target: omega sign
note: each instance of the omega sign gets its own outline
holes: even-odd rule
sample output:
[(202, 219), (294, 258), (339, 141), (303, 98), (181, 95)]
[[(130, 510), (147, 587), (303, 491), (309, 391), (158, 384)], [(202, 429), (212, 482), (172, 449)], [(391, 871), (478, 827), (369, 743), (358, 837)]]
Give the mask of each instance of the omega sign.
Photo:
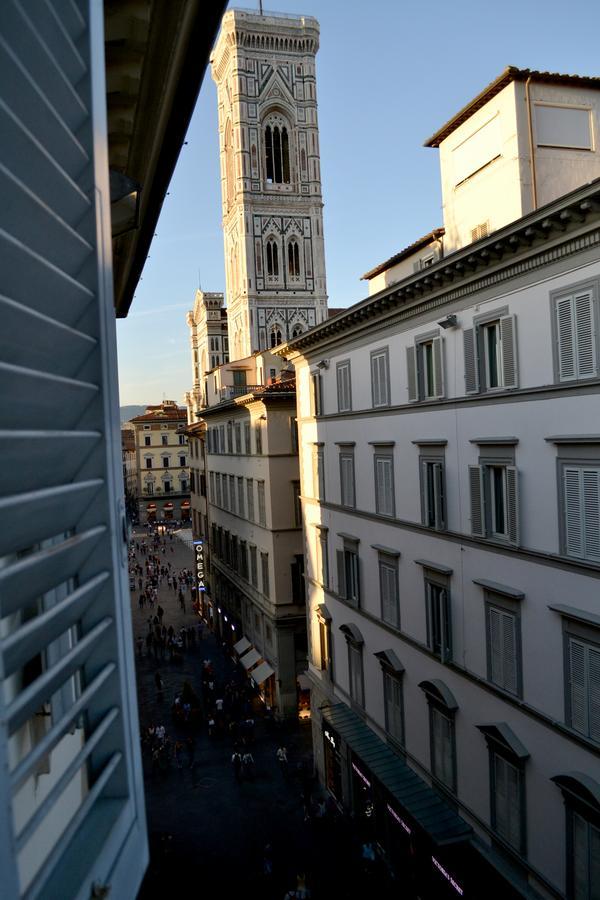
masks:
[(199, 592), (203, 592), (206, 590), (204, 578), (205, 574), (204, 567), (204, 543), (201, 539), (193, 542), (195, 550), (196, 576), (197, 588)]

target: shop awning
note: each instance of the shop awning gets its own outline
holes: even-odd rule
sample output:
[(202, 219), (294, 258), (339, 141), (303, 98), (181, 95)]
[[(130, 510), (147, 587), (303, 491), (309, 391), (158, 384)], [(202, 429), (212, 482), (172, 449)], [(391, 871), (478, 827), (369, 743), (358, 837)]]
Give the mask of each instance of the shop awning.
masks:
[(172, 502), (168, 502), (164, 504), (164, 509), (173, 509), (174, 505)]
[(254, 647), (246, 653), (241, 657), (241, 661), (245, 669), (248, 670), (258, 662), (261, 658), (260, 654)]
[(411, 769), (363, 722), (361, 718), (344, 704), (336, 704), (322, 709), (324, 720), (334, 728), (380, 783), (421, 828), (440, 846), (470, 839), (473, 829), (428, 785)]
[(181, 508), (189, 508), (190, 506), (190, 501), (188, 500), (184, 500), (181, 504)]
[(250, 642), (246, 637), (242, 637), (237, 643), (233, 645), (233, 649), (238, 656), (240, 656), (248, 650), (252, 646)]
[(155, 510), (156, 508), (156, 503), (148, 503), (147, 506), (147, 510)]
[(250, 674), (253, 681), (258, 685), (259, 685), (266, 681), (270, 676), (274, 674), (274, 670), (267, 662), (263, 662), (255, 668)]

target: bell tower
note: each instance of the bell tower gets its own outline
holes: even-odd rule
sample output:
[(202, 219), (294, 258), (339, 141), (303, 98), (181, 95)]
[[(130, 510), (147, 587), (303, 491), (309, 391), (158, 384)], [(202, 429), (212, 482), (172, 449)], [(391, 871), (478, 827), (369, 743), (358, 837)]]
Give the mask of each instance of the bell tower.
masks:
[(319, 23), (312, 17), (253, 13), (245, 10), (230, 10), (224, 15), (220, 33), (211, 61), (213, 78), (217, 84), (223, 218), (230, 359), (238, 359), (291, 338), (326, 319), (327, 308), (316, 90), (315, 59), (319, 42)]

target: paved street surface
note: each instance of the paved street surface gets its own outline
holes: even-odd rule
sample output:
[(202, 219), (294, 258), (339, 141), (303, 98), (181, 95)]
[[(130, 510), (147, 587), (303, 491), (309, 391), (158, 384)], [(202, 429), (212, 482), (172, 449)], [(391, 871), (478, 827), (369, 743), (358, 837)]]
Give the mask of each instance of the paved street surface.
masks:
[[(388, 895), (377, 873), (363, 874), (360, 859), (360, 843), (354, 838), (350, 824), (329, 810), (324, 818), (316, 817), (317, 801), (323, 798), (313, 777), (310, 724), (295, 723), (277, 729), (264, 720), (259, 704), (234, 711), (234, 718), (255, 718), (254, 736), (250, 747), (255, 763), (254, 779), (236, 780), (231, 761), (235, 738), (229, 734), (226, 722), (209, 737), (208, 723), (215, 700), (223, 695), (225, 686), (236, 677), (242, 690), (248, 681), (238, 665), (218, 647), (214, 636), (205, 627), (203, 637), (173, 659), (147, 652), (148, 616), (155, 615), (158, 607), (139, 609), (138, 577), (132, 596), (133, 627), (137, 645), (136, 655), (138, 695), (151, 861), (137, 900), (165, 899), (177, 891), (181, 897), (195, 896), (271, 900), (283, 900), (287, 891), (296, 887), (296, 874), (304, 871), (313, 898), (355, 898), (372, 892), (379, 899)], [(192, 608), (189, 586), (185, 593), (185, 613), (181, 608), (177, 592), (163, 579), (158, 588), (158, 602), (164, 609), (163, 624), (178, 632), (181, 627), (196, 627), (200, 619)], [(193, 569), (191, 546), (175, 537), (157, 550), (162, 566), (171, 563), (173, 573)], [(200, 710), (175, 720), (171, 706), (187, 681), (200, 702)], [(157, 741), (147, 736), (149, 726), (165, 726), (167, 752), (156, 753)], [(212, 660), (214, 691), (203, 688), (203, 660)], [(280, 769), (275, 750), (283, 743), (288, 750), (289, 768), (285, 775)], [(311, 814), (306, 818), (302, 796), (311, 790)], [(136, 528), (133, 544), (139, 546), (146, 529)], [(135, 562), (145, 567), (146, 558), (138, 550)], [(186, 741), (190, 736), (194, 742), (193, 763)], [(404, 896), (397, 883), (393, 892), (396, 899)], [(157, 690), (156, 673), (160, 673), (163, 691)], [(268, 856), (272, 856), (272, 873), (268, 873)]]

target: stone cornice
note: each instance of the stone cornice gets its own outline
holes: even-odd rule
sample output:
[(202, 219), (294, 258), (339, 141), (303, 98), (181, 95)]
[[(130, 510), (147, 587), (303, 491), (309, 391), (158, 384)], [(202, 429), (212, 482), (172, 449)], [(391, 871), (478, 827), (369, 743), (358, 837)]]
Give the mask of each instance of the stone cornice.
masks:
[[(396, 311), (396, 319), (410, 318), (540, 268), (568, 256), (600, 244), (600, 178), (584, 186), (478, 241), (451, 254), (424, 270), (358, 303), (307, 332), (297, 339), (281, 345), (275, 354), (288, 358), (325, 343), (343, 332), (357, 333), (365, 328), (370, 320)], [(581, 233), (582, 223), (589, 226)]]

